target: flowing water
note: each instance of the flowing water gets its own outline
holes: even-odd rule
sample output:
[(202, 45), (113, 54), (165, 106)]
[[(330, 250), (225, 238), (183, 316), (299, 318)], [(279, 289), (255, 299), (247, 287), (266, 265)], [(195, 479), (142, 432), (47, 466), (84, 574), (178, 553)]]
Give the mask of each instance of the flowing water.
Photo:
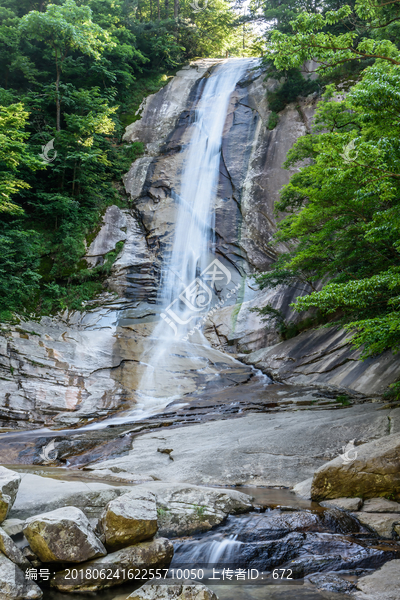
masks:
[[(158, 301), (162, 308), (161, 317), (148, 341), (142, 360), (146, 366), (138, 388), (144, 396), (144, 409), (152, 404), (153, 409), (165, 406), (165, 378), (175, 357), (184, 355), (192, 364), (192, 368), (198, 369), (201, 362), (202, 346), (210, 346), (198, 328), (189, 339), (188, 334), (207, 313), (216, 294), (216, 289), (231, 283), (231, 273), (215, 256), (215, 213), (214, 209), (220, 171), (222, 138), (229, 102), (236, 85), (246, 71), (258, 63), (256, 59), (235, 59), (219, 65), (205, 81), (195, 108), (191, 134), (180, 182), (176, 182), (174, 197), (178, 207), (173, 243), (170, 253), (166, 253), (161, 279)], [(175, 393), (178, 397), (182, 391), (182, 384), (177, 377)]]

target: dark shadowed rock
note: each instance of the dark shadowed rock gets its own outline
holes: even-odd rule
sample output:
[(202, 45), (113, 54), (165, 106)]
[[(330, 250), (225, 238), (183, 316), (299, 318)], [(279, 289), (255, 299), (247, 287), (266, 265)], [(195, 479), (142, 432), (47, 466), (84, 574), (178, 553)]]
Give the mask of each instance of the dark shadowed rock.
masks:
[(42, 592), (35, 582), (27, 580), (25, 578), (24, 572), (19, 569), (13, 562), (0, 553), (0, 594), (1, 600), (40, 600), (43, 596)]
[(20, 549), (16, 545), (9, 535), (0, 526), (0, 551), (8, 558), (22, 569), (28, 568), (31, 566), (28, 560), (24, 556)]

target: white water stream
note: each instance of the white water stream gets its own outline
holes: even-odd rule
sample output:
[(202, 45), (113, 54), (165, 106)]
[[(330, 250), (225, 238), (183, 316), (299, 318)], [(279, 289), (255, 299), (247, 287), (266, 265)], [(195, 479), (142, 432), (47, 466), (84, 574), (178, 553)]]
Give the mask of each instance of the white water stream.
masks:
[(234, 59), (218, 65), (207, 79), (196, 107), (190, 140), (180, 182), (176, 182), (175, 200), (178, 206), (178, 211), (171, 253), (166, 253), (160, 285), (159, 304), (162, 308), (161, 317), (148, 341), (141, 360), (144, 370), (139, 385), (139, 391), (143, 398), (143, 403), (139, 403), (135, 410), (136, 415), (141, 411), (145, 415), (159, 411), (171, 401), (179, 397), (184, 391), (184, 381), (178, 376), (175, 380), (175, 390), (171, 396), (171, 386), (166, 385), (165, 379), (177, 357), (190, 361), (192, 370), (201, 369), (204, 365), (201, 348), (209, 344), (198, 328), (193, 335), (193, 328), (207, 313), (215, 298), (215, 285), (233, 285), (229, 271), (215, 256), (215, 204), (220, 169), (222, 138), (230, 100), (237, 83), (248, 69), (258, 64), (258, 59)]

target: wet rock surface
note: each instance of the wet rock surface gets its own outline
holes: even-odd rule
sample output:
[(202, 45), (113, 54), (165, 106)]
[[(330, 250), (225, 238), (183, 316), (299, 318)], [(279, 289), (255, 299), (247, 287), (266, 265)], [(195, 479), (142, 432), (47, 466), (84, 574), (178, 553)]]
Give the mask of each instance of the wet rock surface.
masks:
[(324, 574), (320, 574), (309, 577), (309, 579), (317, 588), (317, 589), (340, 593), (349, 593), (355, 589), (355, 585), (351, 582), (344, 579), (336, 575), (332, 574), (322, 575)]
[[(313, 403), (301, 406), (294, 396), (288, 397), (287, 390), (274, 386), (276, 397), (289, 401), (293, 410), (262, 414), (247, 414), (241, 418), (213, 421), (177, 428), (160, 430), (135, 436), (131, 448), (127, 454), (114, 459), (93, 463), (95, 469), (117, 469), (129, 473), (149, 475), (156, 479), (172, 482), (185, 482), (206, 485), (242, 485), (293, 486), (303, 479), (311, 477), (319, 466), (326, 464), (328, 460), (342, 453), (342, 447), (350, 439), (367, 440), (387, 437), (388, 414), (393, 415), (396, 411), (376, 410), (381, 407), (376, 404), (364, 404), (351, 406), (343, 410), (332, 410), (328, 402), (322, 410), (313, 410)], [(169, 455), (158, 452), (159, 447), (173, 449), (171, 461)], [(298, 403), (303, 410), (294, 410)], [(342, 492), (336, 496), (345, 496)], [(208, 410), (212, 412), (211, 404)], [(138, 430), (134, 428), (134, 435)]]
[(400, 545), (396, 542), (381, 542), (361, 529), (357, 521), (339, 510), (331, 515), (329, 510), (320, 510), (316, 512), (302, 511), (289, 514), (275, 510), (259, 515), (252, 514), (241, 517), (229, 517), (225, 524), (204, 535), (182, 540), (175, 540), (175, 554), (172, 566), (177, 567), (181, 564), (208, 564), (214, 567), (243, 567), (269, 571), (281, 565), (292, 570), (295, 578), (314, 573), (337, 571), (349, 571), (368, 569), (376, 569), (386, 562), (400, 556)]

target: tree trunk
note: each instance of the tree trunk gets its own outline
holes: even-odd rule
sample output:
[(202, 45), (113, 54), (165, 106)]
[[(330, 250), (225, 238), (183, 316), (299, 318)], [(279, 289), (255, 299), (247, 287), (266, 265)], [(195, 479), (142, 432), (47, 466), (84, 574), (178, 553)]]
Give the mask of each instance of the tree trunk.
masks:
[(160, 0), (157, 0), (157, 19), (160, 20)]
[(169, 0), (165, 0), (165, 18), (168, 18), (169, 6)]
[(56, 120), (56, 127), (57, 131), (61, 131), (61, 105), (59, 92), (60, 76), (60, 72), (61, 71), (57, 70), (56, 89), (56, 107), (57, 111)]
[(178, 19), (179, 7), (179, 0), (174, 0), (174, 17), (176, 21)]

